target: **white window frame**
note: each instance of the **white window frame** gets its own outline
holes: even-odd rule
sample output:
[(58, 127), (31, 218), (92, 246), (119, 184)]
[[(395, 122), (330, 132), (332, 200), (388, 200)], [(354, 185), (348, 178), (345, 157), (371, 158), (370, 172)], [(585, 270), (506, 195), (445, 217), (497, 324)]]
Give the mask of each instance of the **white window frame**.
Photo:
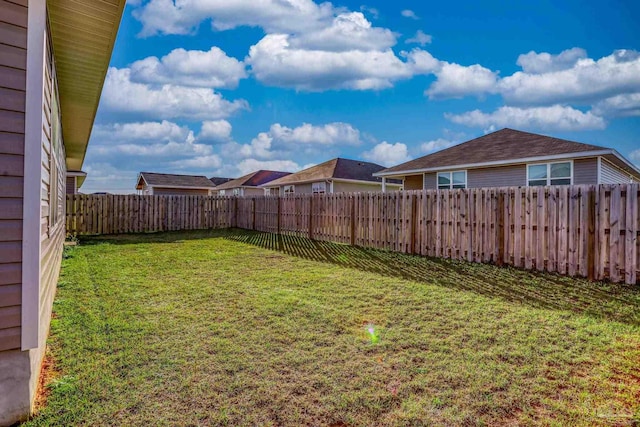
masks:
[(234, 188), (233, 191), (233, 196), (242, 196), (244, 195), (243, 188), (239, 187), (240, 188)]
[[(436, 187), (438, 190), (453, 189), (453, 173), (459, 172), (463, 172), (464, 174), (464, 187), (462, 188), (467, 188), (468, 181), (468, 177), (467, 170), (452, 170), (448, 171), (441, 171), (436, 173)], [(439, 183), (439, 175), (442, 174), (449, 174), (449, 188), (439, 188), (441, 187)], [(423, 178), (423, 188), (424, 186), (424, 176)], [(458, 189), (460, 188), (456, 188), (454, 189)]]
[(313, 182), (312, 185), (312, 194), (326, 194), (327, 191), (326, 186), (326, 182), (322, 181), (318, 182)]
[(218, 191), (218, 196), (225, 196), (226, 194), (226, 190), (224, 189), (222, 189)]
[(566, 177), (562, 178), (551, 178), (551, 165), (555, 164), (570, 163), (570, 177), (569, 175), (570, 183), (561, 185), (573, 185), (574, 179), (574, 163), (573, 159), (567, 160), (548, 162), (526, 163), (526, 186), (530, 187), (529, 167), (539, 165), (546, 165), (547, 169), (546, 180), (546, 187), (551, 185), (551, 179), (566, 179)]
[(291, 194), (295, 194), (295, 185), (284, 185), (283, 188), (283, 194), (286, 195)]

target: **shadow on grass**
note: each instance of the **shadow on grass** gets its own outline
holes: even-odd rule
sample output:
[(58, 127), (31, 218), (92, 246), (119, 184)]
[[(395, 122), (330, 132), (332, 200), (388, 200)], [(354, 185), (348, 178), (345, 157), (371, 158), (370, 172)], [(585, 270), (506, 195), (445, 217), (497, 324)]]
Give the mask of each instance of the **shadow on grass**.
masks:
[(366, 271), (388, 276), (429, 283), (453, 289), (467, 290), (483, 295), (520, 303), (535, 307), (569, 311), (640, 326), (640, 287), (636, 286), (601, 282), (591, 282), (585, 279), (565, 277), (555, 274), (527, 271), (510, 267), (504, 267), (444, 259), (423, 257), (320, 241), (292, 236), (279, 236), (274, 234), (235, 229), (225, 229), (117, 235), (79, 238), (83, 245), (105, 244), (177, 243), (184, 241), (211, 238), (222, 238), (280, 252), (293, 256)]
[(241, 230), (234, 230), (224, 238), (281, 252), (289, 255), (367, 271), (388, 276), (430, 283), (449, 288), (466, 290), (490, 297), (495, 297), (536, 307), (563, 310), (640, 326), (640, 287), (600, 282), (591, 282), (585, 279), (565, 277), (554, 274), (527, 271), (509, 267), (503, 267), (459, 261), (410, 255), (333, 243), (292, 236), (285, 236)]

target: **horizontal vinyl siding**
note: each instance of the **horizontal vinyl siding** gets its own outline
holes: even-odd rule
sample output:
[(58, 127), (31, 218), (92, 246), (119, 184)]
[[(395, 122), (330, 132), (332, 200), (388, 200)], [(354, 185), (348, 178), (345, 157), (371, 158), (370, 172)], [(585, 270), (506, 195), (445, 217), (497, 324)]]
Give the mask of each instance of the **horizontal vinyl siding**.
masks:
[[(44, 73), (43, 123), (41, 145), (42, 170), (41, 195), (41, 250), (40, 303), (39, 312), (41, 337), (48, 333), (53, 301), (61, 265), (63, 245), (65, 236), (65, 221), (66, 167), (64, 146), (61, 137), (61, 121), (60, 114), (54, 110), (53, 103), (57, 96), (56, 90), (55, 71), (49, 44), (51, 39), (47, 38), (47, 45), (44, 52), (48, 52)], [(57, 217), (51, 216), (57, 210)]]
[[(382, 192), (382, 187), (381, 183), (373, 183), (369, 184), (361, 183), (334, 182), (334, 193), (353, 192)], [(388, 187), (388, 191), (392, 191), (398, 188), (396, 185), (392, 187)], [(327, 185), (327, 191), (331, 191), (328, 183)]]
[(593, 158), (581, 159), (577, 159), (573, 161), (574, 166), (573, 175), (573, 184), (577, 185), (590, 184), (597, 184), (598, 169), (598, 165), (597, 158), (595, 157)]
[(23, 206), (25, 107), (27, 40), (27, 11), (26, 2), (0, 0), (0, 351), (20, 348), (21, 340), (21, 328), (22, 224)]
[(631, 182), (631, 176), (606, 160), (602, 158), (601, 165), (601, 184), (608, 184), (627, 183)]
[(508, 186), (526, 186), (526, 167), (523, 163), (522, 165), (513, 165), (497, 167), (467, 170), (467, 188), (473, 188), (503, 187)]
[(419, 174), (421, 175), (416, 175), (406, 176), (404, 180), (404, 190), (423, 190), (424, 180), (423, 174)]

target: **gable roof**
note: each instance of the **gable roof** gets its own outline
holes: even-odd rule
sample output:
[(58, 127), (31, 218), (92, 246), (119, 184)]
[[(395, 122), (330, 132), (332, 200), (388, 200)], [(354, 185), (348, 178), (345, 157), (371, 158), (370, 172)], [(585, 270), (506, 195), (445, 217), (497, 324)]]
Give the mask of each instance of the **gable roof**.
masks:
[(391, 175), (395, 172), (416, 171), (427, 169), (443, 168), (488, 163), (508, 163), (512, 160), (559, 155), (567, 155), (609, 150), (605, 147), (587, 144), (526, 132), (506, 128), (454, 146), (381, 171), (378, 175)]
[(339, 179), (374, 182), (378, 184), (382, 179), (372, 175), (384, 169), (384, 166), (369, 162), (340, 158), (336, 158), (315, 166), (308, 168), (271, 182), (268, 186), (276, 186), (307, 182), (320, 181), (330, 179)]
[(291, 174), (290, 172), (263, 170), (259, 170), (236, 179), (234, 179), (220, 185), (216, 186), (216, 190), (232, 189), (245, 186), (250, 187), (256, 187)]
[(215, 186), (218, 186), (232, 180), (234, 178), (216, 177), (211, 177), (210, 180)]
[(184, 175), (155, 173), (149, 172), (140, 172), (137, 182), (136, 189), (142, 189), (143, 184), (142, 183), (143, 179), (148, 186), (156, 187), (179, 188), (202, 188), (206, 189), (215, 187), (213, 183), (205, 176)]

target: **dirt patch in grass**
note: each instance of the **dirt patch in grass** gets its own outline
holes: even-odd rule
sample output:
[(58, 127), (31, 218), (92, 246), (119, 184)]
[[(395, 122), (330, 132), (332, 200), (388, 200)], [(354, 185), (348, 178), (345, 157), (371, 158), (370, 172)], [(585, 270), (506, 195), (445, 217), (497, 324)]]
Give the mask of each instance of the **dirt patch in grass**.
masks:
[(49, 386), (54, 380), (60, 376), (60, 372), (56, 368), (55, 361), (49, 348), (47, 347), (42, 361), (35, 400), (34, 409), (34, 415), (36, 415), (47, 405), (47, 401), (51, 393)]

